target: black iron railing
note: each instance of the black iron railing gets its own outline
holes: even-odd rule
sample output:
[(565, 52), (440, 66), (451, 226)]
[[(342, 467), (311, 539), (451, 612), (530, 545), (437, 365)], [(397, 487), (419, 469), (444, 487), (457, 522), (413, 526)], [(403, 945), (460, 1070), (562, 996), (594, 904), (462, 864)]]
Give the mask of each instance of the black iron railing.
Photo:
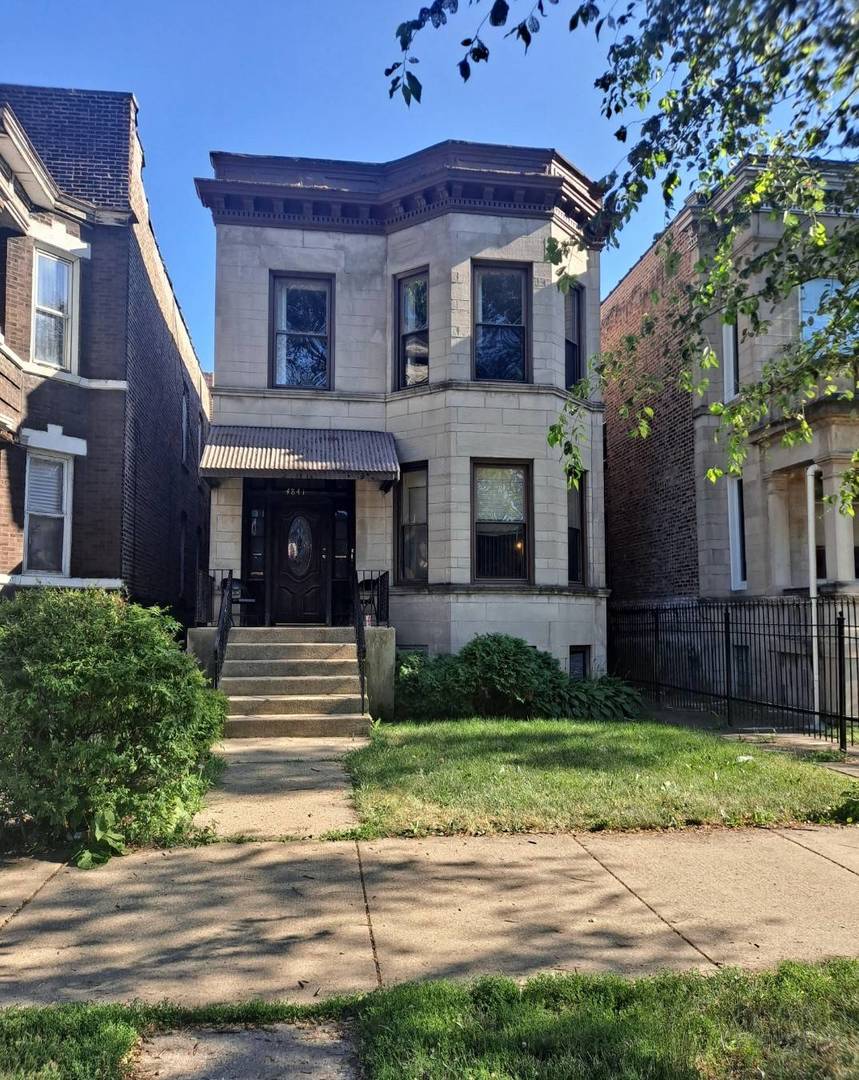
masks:
[(609, 650), (611, 671), (639, 685), (650, 698), (670, 706), (714, 711), (735, 727), (757, 727), (775, 731), (796, 732), (838, 741), (842, 750), (859, 741), (859, 597), (831, 595), (814, 598), (802, 597), (738, 600), (691, 600), (659, 605), (614, 605), (609, 610)]
[(233, 599), (233, 575), (231, 569), (221, 581), (221, 587), (220, 602), (214, 648), (214, 667), (213, 678), (214, 686), (218, 686), (229, 634), (233, 621), (232, 615)]
[(358, 573), (353, 567), (352, 578), (352, 613), (356, 639), (356, 646), (358, 663), (362, 709), (362, 713), (366, 712), (365, 703), (365, 683), (366, 649), (365, 619), (359, 583)]
[(365, 625), (387, 626), (389, 622), (389, 591), (390, 575), (388, 571), (368, 570), (358, 571), (358, 582), (360, 601)]

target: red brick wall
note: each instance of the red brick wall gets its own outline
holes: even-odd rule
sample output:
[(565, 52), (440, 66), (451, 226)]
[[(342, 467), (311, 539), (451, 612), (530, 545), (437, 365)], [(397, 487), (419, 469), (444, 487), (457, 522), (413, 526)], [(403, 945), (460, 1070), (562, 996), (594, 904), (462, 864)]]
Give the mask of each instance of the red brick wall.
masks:
[[(608, 580), (613, 600), (630, 600), (698, 594), (698, 557), (695, 495), (693, 404), (691, 396), (675, 387), (680, 364), (669, 360), (671, 340), (661, 328), (639, 345), (637, 362), (641, 370), (663, 376), (666, 387), (652, 403), (656, 413), (651, 434), (646, 440), (629, 436), (629, 421), (617, 416), (623, 397), (611, 384), (606, 389), (606, 533)], [(666, 287), (663, 258), (655, 245), (641, 258), (601, 306), (601, 347), (605, 352), (619, 349), (625, 335), (639, 332), (643, 315), (654, 310), (650, 292)], [(671, 284), (690, 279), (697, 251), (691, 227), (675, 224), (675, 244), (681, 255), (680, 271)]]

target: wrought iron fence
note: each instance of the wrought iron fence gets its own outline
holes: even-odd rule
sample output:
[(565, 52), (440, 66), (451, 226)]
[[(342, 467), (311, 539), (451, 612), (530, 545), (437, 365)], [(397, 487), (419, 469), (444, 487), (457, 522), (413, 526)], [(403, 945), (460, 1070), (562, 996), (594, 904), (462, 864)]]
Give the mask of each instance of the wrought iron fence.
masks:
[(665, 704), (715, 712), (734, 726), (805, 734), (838, 741), (842, 749), (859, 741), (859, 597), (833, 595), (816, 598), (800, 597), (739, 600), (693, 600), (655, 605), (613, 605), (609, 611), (609, 662), (612, 672), (637, 684), (650, 698)]

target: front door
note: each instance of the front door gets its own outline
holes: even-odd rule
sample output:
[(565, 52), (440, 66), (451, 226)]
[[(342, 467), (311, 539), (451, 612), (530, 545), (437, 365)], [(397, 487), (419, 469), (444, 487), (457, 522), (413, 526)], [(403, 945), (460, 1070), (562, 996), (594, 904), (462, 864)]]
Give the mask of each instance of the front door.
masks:
[(330, 581), (331, 577), (330, 538), (331, 511), (328, 505), (312, 506), (285, 507), (278, 513), (274, 539), (273, 563), (274, 575), (272, 605), (274, 622), (293, 624), (330, 622)]

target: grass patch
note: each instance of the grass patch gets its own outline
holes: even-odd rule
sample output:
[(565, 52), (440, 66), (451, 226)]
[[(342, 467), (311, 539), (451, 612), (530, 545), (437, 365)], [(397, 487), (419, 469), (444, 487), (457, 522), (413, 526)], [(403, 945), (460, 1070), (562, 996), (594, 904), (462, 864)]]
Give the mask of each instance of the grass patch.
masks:
[(169, 1006), (74, 1005), (0, 1011), (0, 1079), (5, 1080), (123, 1080), (129, 1076), (129, 1058), (140, 1035), (148, 1031), (196, 1025), (243, 1024), (256, 1025), (303, 1020), (349, 1020), (357, 1038), (360, 1058), (368, 1080), (649, 1080), (759, 1080), (762, 1076), (787, 1080), (847, 1080), (859, 1074), (859, 962), (846, 960), (817, 965), (786, 963), (776, 971), (753, 974), (725, 970), (709, 976), (691, 973), (632, 980), (609, 976), (566, 975), (537, 977), (520, 986), (506, 978), (488, 977), (472, 983), (434, 982), (411, 984), (311, 1006), (253, 1002), (241, 1005), (188, 1009)]
[(439, 834), (661, 828), (694, 825), (756, 826), (846, 819), (852, 805), (848, 793), (852, 782), (826, 769), (783, 754), (726, 741), (714, 735), (651, 722), (605, 724), (575, 721), (479, 719), (376, 727), (370, 745), (347, 756), (345, 763), (353, 779), (362, 838)]

